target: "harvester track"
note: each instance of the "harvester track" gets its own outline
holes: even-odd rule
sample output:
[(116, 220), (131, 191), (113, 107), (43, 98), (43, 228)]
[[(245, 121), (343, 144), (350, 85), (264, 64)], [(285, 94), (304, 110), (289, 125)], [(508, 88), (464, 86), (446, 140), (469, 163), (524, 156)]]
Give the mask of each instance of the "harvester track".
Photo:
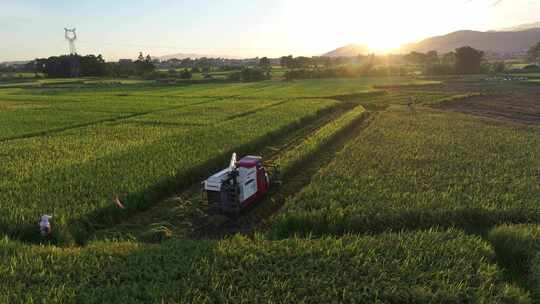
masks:
[[(208, 214), (207, 207), (203, 199), (200, 184), (195, 184), (183, 189), (179, 189), (178, 194), (169, 199), (164, 200), (147, 210), (134, 215), (114, 227), (99, 231), (93, 236), (97, 238), (135, 238), (141, 241), (158, 241), (166, 237), (176, 237), (196, 239), (217, 239), (239, 233), (249, 235), (256, 231), (263, 230), (268, 226), (273, 216), (281, 209), (288, 197), (293, 195), (310, 182), (313, 176), (318, 172), (322, 165), (330, 161), (334, 156), (348, 141), (352, 135), (367, 127), (375, 117), (376, 113), (367, 112), (363, 118), (354, 122), (336, 135), (329, 143), (306, 159), (295, 165), (292, 172), (285, 175), (281, 186), (272, 190), (263, 200), (242, 213), (238, 219), (233, 220), (223, 216), (212, 216)], [(308, 137), (330, 122), (351, 110), (359, 104), (344, 102), (343, 106), (296, 131), (273, 144), (253, 153), (263, 156), (266, 162), (272, 163), (285, 151), (300, 144)]]
[(294, 166), (293, 173), (287, 174), (282, 181), (282, 185), (278, 188), (273, 190), (261, 201), (252, 207), (244, 211), (241, 217), (235, 220), (228, 220), (216, 227), (203, 226), (190, 235), (191, 238), (204, 239), (220, 239), (230, 235), (238, 234), (251, 235), (258, 231), (264, 231), (271, 225), (272, 219), (281, 209), (287, 200), (297, 194), (299, 190), (308, 185), (323, 165), (331, 161), (334, 156), (345, 146), (353, 134), (361, 131), (369, 126), (372, 121), (376, 118), (377, 113), (369, 113), (361, 119), (355, 122), (337, 135), (323, 148), (316, 152), (307, 159), (300, 162)]

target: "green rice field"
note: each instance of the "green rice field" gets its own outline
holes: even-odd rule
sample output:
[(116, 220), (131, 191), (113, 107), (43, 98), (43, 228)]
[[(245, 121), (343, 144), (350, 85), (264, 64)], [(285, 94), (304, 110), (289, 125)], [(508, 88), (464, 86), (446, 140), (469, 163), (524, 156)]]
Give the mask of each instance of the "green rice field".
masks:
[[(372, 77), (286, 81), (276, 79), (253, 83), (184, 83), (168, 84), (136, 79), (35, 79), (0, 84), (0, 296), (1, 303), (539, 303), (540, 219), (540, 134), (534, 102), (521, 102), (517, 98), (533, 98), (539, 88), (531, 81), (527, 85), (484, 82), (479, 75), (465, 81), (450, 78), (434, 80), (403, 77)], [(232, 153), (261, 155), (280, 172), (280, 180), (262, 200), (236, 218), (210, 213), (199, 182), (226, 166)], [(42, 237), (37, 225), (42, 214), (52, 214), (53, 235)], [(523, 94), (502, 98), (517, 90)]]

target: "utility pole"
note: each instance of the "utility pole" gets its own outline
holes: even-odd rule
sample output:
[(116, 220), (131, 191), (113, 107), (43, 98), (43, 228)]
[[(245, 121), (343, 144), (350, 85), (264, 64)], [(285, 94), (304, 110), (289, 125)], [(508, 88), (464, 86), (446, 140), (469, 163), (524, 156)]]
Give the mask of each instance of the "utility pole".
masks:
[(75, 42), (77, 39), (76, 29), (75, 28), (69, 29), (70, 28), (65, 28), (65, 39), (68, 41), (69, 45), (70, 67), (70, 76), (75, 78), (80, 76), (80, 63), (77, 57), (77, 53), (76, 49)]
[(74, 55), (78, 52), (76, 52), (75, 42), (77, 39), (76, 29), (75, 28), (71, 29), (65, 28), (65, 39), (68, 41), (69, 45), (69, 53), (70, 55)]

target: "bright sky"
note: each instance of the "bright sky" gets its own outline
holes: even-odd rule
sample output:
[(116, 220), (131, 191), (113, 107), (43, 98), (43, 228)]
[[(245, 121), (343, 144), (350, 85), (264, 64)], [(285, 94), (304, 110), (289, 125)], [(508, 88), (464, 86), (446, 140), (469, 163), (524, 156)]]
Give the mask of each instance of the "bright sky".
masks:
[(210, 55), (224, 55), (242, 57), (294, 55), (318, 55), (349, 43), (364, 43), (376, 50), (385, 50), (397, 47), (401, 44), (420, 40), (429, 36), (445, 34), (460, 29), (484, 30), (497, 29), (525, 23), (540, 21), (540, 0), (308, 0), (139, 0), (135, 1), (115, 0), (46, 0), (0, 0), (0, 61), (29, 59), (67, 53), (68, 45), (64, 38), (63, 27), (76, 27), (78, 34), (77, 48), (80, 54), (102, 54), (109, 60), (134, 57), (141, 51), (156, 56), (178, 53), (194, 53)]

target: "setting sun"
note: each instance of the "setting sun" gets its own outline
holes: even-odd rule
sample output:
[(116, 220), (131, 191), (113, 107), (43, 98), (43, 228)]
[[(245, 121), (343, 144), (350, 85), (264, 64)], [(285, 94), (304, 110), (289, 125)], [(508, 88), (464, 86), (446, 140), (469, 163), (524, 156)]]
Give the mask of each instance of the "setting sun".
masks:
[[(451, 1), (430, 1), (426, 0), (412, 1), (354, 1), (336, 0), (330, 8), (327, 2), (318, 0), (310, 1), (301, 0), (283, 4), (280, 26), (291, 33), (287, 42), (304, 49), (308, 52), (319, 52), (337, 46), (353, 43), (368, 46), (371, 51), (378, 53), (386, 53), (394, 50), (405, 44), (415, 42), (434, 35), (448, 33), (454, 30), (465, 28), (473, 28), (485, 30), (490, 28), (482, 28), (482, 24), (488, 23), (493, 16), (488, 16), (488, 8), (492, 5), (490, 1), (482, 0), (467, 3)], [(287, 23), (283, 20), (297, 20), (295, 27), (281, 25)], [(455, 18), (456, 14), (460, 16), (458, 23)]]
[(364, 43), (372, 52), (377, 53), (387, 53), (399, 48), (403, 44), (407, 42), (396, 37), (391, 33), (386, 32), (383, 30), (380, 32), (375, 32), (371, 35), (365, 38)]

